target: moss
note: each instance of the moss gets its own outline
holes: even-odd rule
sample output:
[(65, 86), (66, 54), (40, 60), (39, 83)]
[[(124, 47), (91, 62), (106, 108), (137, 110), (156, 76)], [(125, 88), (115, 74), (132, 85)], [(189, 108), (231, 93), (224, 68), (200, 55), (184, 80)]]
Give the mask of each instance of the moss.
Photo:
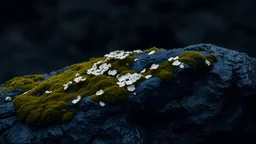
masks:
[(14, 78), (10, 80), (3, 84), (3, 85), (5, 88), (1, 90), (1, 92), (5, 92), (9, 90), (16, 89), (21, 89), (27, 91), (37, 86), (40, 80), (44, 80), (44, 77), (41, 75), (24, 75), (26, 76), (18, 77)]
[(115, 86), (108, 87), (104, 89), (104, 93), (101, 95), (94, 95), (90, 97), (91, 100), (98, 101), (98, 102), (101, 101), (112, 104), (115, 103), (122, 103), (127, 101), (128, 95), (129, 93), (125, 87), (119, 87), (115, 85)]
[(155, 47), (152, 47), (148, 49), (143, 50), (143, 52), (150, 52), (154, 50), (156, 51), (161, 50), (166, 50), (163, 48), (158, 48), (154, 46)]
[[(188, 64), (191, 69), (196, 72), (197, 69), (204, 70), (202, 69), (206, 70), (210, 70), (213, 66), (213, 64), (215, 60), (213, 54), (210, 55), (212, 56), (205, 56), (202, 54), (198, 52), (192, 51), (188, 51), (190, 52), (185, 52), (180, 55), (179, 57), (179, 61), (184, 63)], [(205, 61), (207, 60), (211, 62), (210, 66), (207, 65)], [(212, 57), (214, 58), (211, 58)]]
[[(94, 76), (87, 74), (87, 70), (91, 68), (96, 62), (105, 60), (106, 57), (101, 57), (97, 58), (91, 58), (90, 61), (71, 65), (70, 68), (51, 77), (45, 80), (44, 80), (42, 76), (38, 75), (18, 77), (6, 82), (4, 85), (6, 90), (17, 89), (15, 88), (27, 90), (27, 94), (22, 94), (13, 99), (13, 103), (19, 120), (31, 125), (48, 125), (61, 122), (67, 122), (71, 120), (76, 113), (76, 109), (74, 107), (79, 104), (78, 102), (75, 106), (67, 104), (79, 95), (83, 98), (87, 96), (91, 96), (90, 99), (96, 101), (102, 101), (111, 104), (117, 104), (126, 102), (129, 92), (126, 87), (118, 87), (116, 76), (108, 76), (106, 71), (103, 75)], [(215, 57), (213, 55), (205, 56), (199, 53), (193, 52), (187, 52), (180, 55), (180, 61), (185, 62), (192, 67), (196, 69), (200, 65), (206, 66), (204, 60), (215, 61)], [(166, 61), (160, 64), (157, 70), (149, 70), (143, 75), (151, 74), (164, 80), (168, 81), (172, 80), (174, 68), (171, 62)], [(116, 60), (112, 59), (107, 61), (112, 66), (110, 69), (118, 71), (119, 76), (129, 73), (134, 73), (136, 72), (130, 69), (130, 64), (134, 61), (134, 57), (131, 55), (122, 60)], [(83, 77), (86, 77), (86, 81), (77, 83), (73, 81), (77, 72)], [(72, 80), (73, 84), (65, 92), (63, 85)], [(99, 96), (94, 94), (101, 89), (105, 90), (103, 94)], [(142, 78), (134, 84), (137, 85), (146, 79), (142, 77)], [(147, 51), (158, 50), (160, 48), (153, 47)], [(49, 94), (45, 93), (46, 89), (53, 92)]]
[(161, 63), (157, 69), (148, 70), (144, 75), (146, 76), (147, 75), (151, 75), (155, 77), (158, 77), (163, 80), (169, 82), (172, 80), (174, 71), (174, 67), (171, 62), (166, 61), (166, 62)]
[(76, 113), (76, 109), (72, 109), (70, 110), (66, 113), (63, 115), (62, 120), (64, 122), (68, 122), (72, 120)]

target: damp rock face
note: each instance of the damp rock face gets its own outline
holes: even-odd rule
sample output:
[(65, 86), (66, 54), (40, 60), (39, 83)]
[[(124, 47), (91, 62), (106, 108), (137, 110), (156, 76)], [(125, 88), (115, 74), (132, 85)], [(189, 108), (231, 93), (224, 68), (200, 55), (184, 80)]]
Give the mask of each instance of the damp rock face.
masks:
[[(104, 72), (99, 76), (92, 76), (92, 68), (89, 75), (86, 71), (94, 66), (92, 62), (77, 64), (49, 74), (26, 76), (8, 81), (0, 87), (0, 143), (7, 144), (53, 144), (57, 143), (66, 144), (74, 143), (81, 144), (89, 143), (98, 144), (113, 144), (117, 143), (130, 144), (167, 144), (244, 143), (255, 143), (256, 125), (256, 110), (255, 106), (256, 98), (256, 59), (250, 57), (246, 54), (209, 44), (200, 44), (171, 50), (153, 48), (146, 51), (139, 51), (132, 53), (124, 61), (129, 64), (119, 63), (118, 59), (110, 60), (105, 57), (92, 59), (90, 62), (108, 61), (112, 66), (111, 72)], [(118, 78), (128, 77), (126, 73), (134, 74), (142, 78), (132, 85), (130, 81), (123, 85)], [(80, 83), (73, 82), (68, 89), (63, 88), (63, 84), (75, 78)], [(112, 52), (107, 57), (113, 57)], [(31, 115), (37, 118), (32, 120)], [(115, 75), (114, 69), (119, 76)], [(76, 97), (79, 93), (80, 98)]]

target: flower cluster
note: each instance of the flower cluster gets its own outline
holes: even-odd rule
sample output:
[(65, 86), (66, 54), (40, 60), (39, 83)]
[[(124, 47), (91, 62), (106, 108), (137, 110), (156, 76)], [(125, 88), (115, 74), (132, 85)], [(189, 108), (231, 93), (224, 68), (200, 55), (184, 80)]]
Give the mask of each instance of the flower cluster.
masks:
[(105, 63), (101, 64), (98, 68), (98, 66), (96, 66), (102, 62), (100, 61), (98, 62), (94, 64), (93, 64), (92, 68), (91, 68), (87, 70), (87, 74), (97, 75), (101, 75), (107, 71), (108, 71), (111, 66), (110, 62), (109, 64)]
[(81, 81), (85, 81), (87, 79), (85, 78), (84, 78), (81, 76), (80, 75), (78, 72), (75, 76), (77, 77), (73, 79), (75, 80), (74, 81), (77, 83), (79, 83)]
[[(171, 57), (167, 60), (171, 62), (172, 60), (173, 62), (172, 63), (173, 66), (179, 66), (180, 68), (184, 68), (184, 63), (183, 63), (178, 60), (179, 58), (179, 56), (175, 56), (177, 57), (172, 58), (174, 57)], [(173, 60), (174, 60), (175, 61), (173, 61)]]
[(118, 50), (111, 52), (109, 54), (103, 55), (107, 57), (107, 59), (113, 59), (111, 58), (116, 59), (124, 59), (132, 53), (132, 52), (121, 50)]
[(128, 86), (127, 89), (129, 91), (133, 91), (135, 90), (135, 86), (134, 83), (140, 79), (142, 75), (137, 73), (132, 74), (128, 73), (118, 78), (118, 82), (116, 83), (120, 86), (118, 87), (123, 87), (127, 85)]

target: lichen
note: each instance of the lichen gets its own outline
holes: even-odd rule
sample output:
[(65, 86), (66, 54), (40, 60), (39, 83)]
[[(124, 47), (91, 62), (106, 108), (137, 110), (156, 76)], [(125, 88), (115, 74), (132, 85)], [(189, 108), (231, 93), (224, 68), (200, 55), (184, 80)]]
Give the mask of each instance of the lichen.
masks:
[[(118, 79), (117, 75), (119, 73), (119, 77), (128, 73), (132, 74), (137, 73), (130, 68), (134, 60), (133, 53), (132, 53), (124, 59), (107, 59), (107, 57), (91, 58), (88, 62), (84, 62), (72, 65), (68, 68), (45, 80), (42, 75), (32, 75), (20, 77), (17, 77), (6, 82), (3, 86), (5, 87), (0, 93), (14, 89), (21, 89), (27, 91), (27, 93), (17, 96), (13, 101), (18, 120), (33, 125), (48, 125), (61, 122), (68, 122), (76, 115), (76, 106), (82, 102), (80, 101), (75, 104), (71, 104), (72, 100), (76, 99), (78, 95), (82, 98), (89, 96), (91, 100), (98, 102), (101, 101), (108, 104), (115, 104), (126, 103), (128, 96), (131, 92), (127, 90), (127, 87), (120, 87), (117, 85)], [(203, 67), (208, 70), (213, 67), (213, 62), (217, 62), (217, 58), (213, 53), (206, 56), (198, 52), (185, 52), (180, 55), (179, 61), (186, 63), (194, 70), (198, 70), (199, 67)], [(141, 79), (134, 83), (135, 87), (145, 80), (145, 75), (150, 75), (161, 78), (163, 80), (171, 82), (173, 78), (175, 66), (172, 65), (172, 62), (166, 60), (165, 62), (160, 63), (158, 69), (149, 69), (146, 73), (142, 73), (143, 77)], [(105, 61), (111, 64), (110, 70), (118, 70), (116, 75), (110, 76), (106, 72), (101, 75), (97, 75), (87, 74), (87, 70), (91, 68), (96, 63), (100, 61)], [(78, 83), (73, 81), (77, 74), (87, 79)], [(73, 82), (66, 91), (63, 86), (63, 85), (71, 81)], [(101, 89), (105, 92), (99, 96), (95, 93)], [(144, 52), (161, 49), (154, 47), (144, 51)], [(204, 61), (209, 60), (212, 64), (208, 67)], [(49, 90), (53, 93), (44, 93)]]

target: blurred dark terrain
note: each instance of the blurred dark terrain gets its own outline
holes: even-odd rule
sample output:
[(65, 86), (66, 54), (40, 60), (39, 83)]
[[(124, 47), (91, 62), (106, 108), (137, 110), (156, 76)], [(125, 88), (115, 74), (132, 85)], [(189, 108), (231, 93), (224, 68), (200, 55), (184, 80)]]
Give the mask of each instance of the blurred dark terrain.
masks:
[(0, 84), (13, 77), (27, 74), (44, 73), (59, 69), (71, 64), (88, 60), (91, 57), (97, 57), (114, 50), (119, 49), (131, 50), (136, 49), (144, 49), (154, 46), (168, 48), (176, 48), (199, 43), (210, 43), (231, 49), (235, 49), (246, 53), (250, 56), (256, 57), (256, 52), (254, 45), (256, 38), (256, 22), (255, 15), (256, 11), (255, 7), (256, 1), (252, 0), (156, 0), (58, 0), (25, 0), (21, 1), (15, 0), (9, 0), (0, 2), (0, 63), (1, 67), (0, 72)]

